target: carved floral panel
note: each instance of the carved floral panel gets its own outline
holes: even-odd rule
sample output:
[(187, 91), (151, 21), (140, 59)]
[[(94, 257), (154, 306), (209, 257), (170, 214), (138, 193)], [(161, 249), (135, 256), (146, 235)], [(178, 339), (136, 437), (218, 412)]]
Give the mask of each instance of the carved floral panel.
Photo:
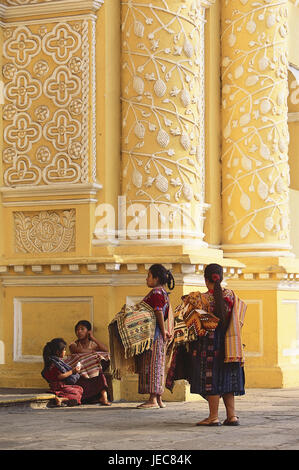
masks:
[(71, 252), (75, 251), (75, 238), (76, 214), (74, 209), (68, 210), (46, 211), (36, 212), (32, 211), (20, 212), (14, 212), (15, 246), (16, 253), (42, 253)]
[[(4, 185), (13, 186), (64, 183), (79, 183), (88, 181), (89, 164), (88, 159), (90, 133), (89, 135), (90, 63), (90, 30), (93, 26), (86, 20), (72, 21), (46, 24), (8, 25), (4, 26), (4, 60), (3, 71), (5, 104), (3, 108), (4, 132), (3, 164), (4, 168)], [(23, 0), (8, 0), (9, 4), (15, 3), (21, 4), (30, 3)]]
[(288, 147), (289, 139), (287, 119), (287, 98), (288, 94), (287, 77), (287, 41), (288, 33), (287, 10), (287, 1), (262, 0), (258, 2), (251, 0), (224, 0), (222, 12), (222, 83), (223, 149), (222, 156), (223, 178), (223, 205), (225, 242), (230, 243), (261, 243), (288, 242), (289, 232), (288, 193), (289, 184)]
[(122, 128), (123, 192), (132, 203), (155, 204), (177, 207), (184, 204), (197, 203), (204, 203), (204, 20), (204, 9), (200, 3), (191, 0), (181, 1), (156, 0), (152, 2), (142, 1), (122, 2)]

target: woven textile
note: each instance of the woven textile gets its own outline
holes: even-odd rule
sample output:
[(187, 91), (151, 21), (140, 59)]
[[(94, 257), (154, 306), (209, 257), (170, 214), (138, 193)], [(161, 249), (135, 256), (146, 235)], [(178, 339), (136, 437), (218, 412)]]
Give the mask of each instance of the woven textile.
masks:
[(247, 305), (240, 299), (234, 294), (234, 301), (231, 319), (226, 332), (225, 339), (225, 356), (224, 363), (235, 362), (239, 362), (243, 365), (245, 359), (243, 346), (241, 338), (241, 330), (244, 322), (245, 314), (247, 309)]
[(109, 325), (109, 334), (112, 372), (115, 378), (119, 378), (127, 373), (135, 373), (135, 363), (134, 356), (141, 354), (145, 351), (152, 348), (156, 325), (156, 317), (152, 308), (147, 303), (142, 301), (138, 304), (131, 306), (124, 305), (122, 309)]
[(140, 354), (145, 350), (150, 349), (152, 346), (156, 323), (156, 318), (153, 309), (147, 303), (143, 301), (132, 307), (123, 307), (122, 311), (118, 314), (116, 319), (119, 333), (125, 350), (125, 358)]
[[(175, 309), (174, 316), (174, 337), (173, 348), (177, 347), (179, 344), (188, 343), (206, 335), (207, 331), (205, 328), (204, 314), (208, 313), (212, 321), (215, 317), (211, 311), (211, 305), (207, 297), (199, 292), (191, 292), (190, 294), (182, 297), (182, 303)], [(233, 298), (233, 305), (231, 318), (225, 336), (225, 358), (224, 362), (240, 362), (244, 365), (244, 353), (241, 336), (241, 331), (244, 321), (245, 314), (247, 306), (236, 294), (232, 292)], [(214, 327), (211, 331), (217, 327), (216, 321)]]
[(98, 376), (102, 371), (102, 361), (110, 361), (110, 354), (107, 352), (97, 352), (94, 351), (89, 353), (79, 353), (68, 356), (64, 359), (65, 363), (74, 368), (79, 361), (81, 365), (80, 375), (85, 378), (89, 379)]
[(193, 341), (202, 336), (206, 335), (208, 331), (215, 330), (218, 324), (219, 319), (209, 311), (210, 309), (209, 305), (204, 296), (202, 296), (200, 292), (191, 292), (190, 294), (182, 297), (182, 303), (175, 309), (174, 318), (175, 316), (174, 329), (174, 345), (177, 345), (181, 343)]
[(148, 350), (137, 357), (137, 367), (139, 375), (138, 390), (138, 394), (156, 394), (161, 395), (164, 391), (165, 360), (165, 351), (166, 345), (161, 334), (159, 337), (154, 341), (152, 350)]

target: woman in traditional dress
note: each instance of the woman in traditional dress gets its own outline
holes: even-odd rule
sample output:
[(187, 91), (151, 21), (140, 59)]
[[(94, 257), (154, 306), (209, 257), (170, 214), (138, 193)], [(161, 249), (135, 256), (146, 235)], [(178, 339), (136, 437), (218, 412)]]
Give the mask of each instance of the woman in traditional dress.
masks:
[[(92, 327), (90, 322), (86, 320), (80, 320), (75, 327), (75, 333), (78, 339), (69, 345), (71, 355), (82, 354), (84, 358), (86, 356), (91, 355), (95, 352), (103, 352), (108, 353), (108, 349), (106, 345), (97, 340), (92, 333)], [(98, 402), (103, 406), (111, 406), (111, 403), (108, 399), (108, 384), (101, 365), (98, 365), (99, 371), (97, 376), (89, 378), (86, 378), (81, 375), (77, 383), (79, 385), (83, 388), (82, 403)], [(109, 365), (109, 360), (108, 361), (104, 361), (107, 368)]]
[(225, 362), (225, 336), (232, 314), (235, 296), (232, 290), (226, 289), (222, 289), (221, 282), (223, 279), (223, 270), (221, 266), (217, 264), (211, 264), (206, 267), (204, 274), (205, 282), (209, 291), (202, 295), (209, 303), (209, 310), (220, 319), (217, 328), (213, 331), (208, 331), (206, 335), (199, 337), (196, 341), (190, 342), (190, 355), (191, 359), (190, 382), (190, 389), (191, 393), (201, 394), (208, 402), (209, 408), (209, 417), (197, 423), (198, 426), (218, 426), (221, 424), (218, 416), (218, 412), (220, 397), (223, 399), (226, 410), (227, 417), (223, 423), (224, 425), (235, 426), (239, 424), (235, 411), (234, 395), (245, 395), (245, 383), (244, 368), (242, 362)]
[(167, 342), (171, 335), (165, 328), (165, 321), (168, 317), (169, 311), (169, 298), (165, 286), (167, 285), (169, 290), (173, 290), (175, 284), (174, 279), (170, 271), (160, 264), (155, 264), (150, 267), (146, 281), (148, 287), (152, 288), (143, 300), (145, 302), (153, 308), (156, 318), (156, 326), (153, 345), (152, 349), (146, 351), (137, 357), (137, 365), (139, 376), (138, 394), (149, 394), (149, 399), (137, 407), (142, 409), (155, 408), (164, 408), (165, 406), (162, 400), (162, 395), (164, 390), (165, 359)]

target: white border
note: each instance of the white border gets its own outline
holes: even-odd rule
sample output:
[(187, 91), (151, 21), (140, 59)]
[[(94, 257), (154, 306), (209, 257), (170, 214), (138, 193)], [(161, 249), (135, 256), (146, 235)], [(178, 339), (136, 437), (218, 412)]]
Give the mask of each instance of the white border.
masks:
[(38, 362), (42, 362), (42, 356), (28, 355), (23, 355), (22, 350), (22, 339), (23, 335), (22, 324), (22, 305), (25, 303), (38, 303), (67, 302), (65, 303), (74, 302), (84, 302), (90, 304), (90, 312), (91, 324), (93, 324), (94, 316), (94, 301), (93, 297), (15, 297), (13, 301), (14, 309), (14, 327), (13, 350), (13, 361), (16, 362), (34, 363)]
[(81, 12), (87, 10), (92, 12), (96, 12), (101, 6), (104, 2), (104, 0), (63, 0), (55, 1), (55, 0), (50, 2), (38, 4), (25, 5), (13, 6), (0, 6), (0, 14), (3, 20), (10, 19), (23, 18), (27, 16), (45, 15), (46, 14), (57, 15), (57, 13), (72, 13)]

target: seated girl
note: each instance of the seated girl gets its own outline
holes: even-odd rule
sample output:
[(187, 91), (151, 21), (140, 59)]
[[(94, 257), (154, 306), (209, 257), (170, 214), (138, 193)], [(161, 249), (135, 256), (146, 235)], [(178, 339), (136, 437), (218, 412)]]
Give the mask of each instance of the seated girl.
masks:
[(80, 320), (75, 327), (75, 333), (78, 339), (69, 345), (69, 349), (71, 354), (65, 361), (70, 364), (79, 360), (82, 366), (80, 378), (77, 383), (83, 388), (82, 402), (88, 403), (97, 401), (104, 406), (112, 406), (107, 397), (108, 387), (101, 363), (103, 362), (107, 368), (109, 364), (109, 354), (107, 346), (100, 342), (93, 336), (90, 322), (86, 320)]
[(73, 406), (81, 404), (81, 398), (83, 393), (83, 389), (80, 385), (75, 385), (78, 381), (80, 377), (79, 373), (80, 367), (76, 364), (73, 368), (67, 365), (63, 360), (66, 353), (66, 342), (61, 338), (55, 338), (46, 344), (43, 350), (44, 368), (41, 373), (42, 377), (49, 383), (50, 390), (55, 394), (55, 401), (57, 406), (67, 405), (68, 406)]

